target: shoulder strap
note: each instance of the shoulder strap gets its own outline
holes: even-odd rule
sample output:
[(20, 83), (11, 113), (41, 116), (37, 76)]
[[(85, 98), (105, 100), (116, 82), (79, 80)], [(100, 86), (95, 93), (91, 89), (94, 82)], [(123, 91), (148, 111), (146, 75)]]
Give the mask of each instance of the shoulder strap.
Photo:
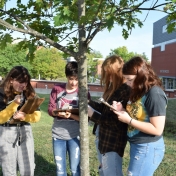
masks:
[(57, 99), (56, 97), (56, 104), (59, 100), (60, 102), (60, 99), (66, 96), (66, 91), (64, 92), (63, 93), (60, 97), (59, 96), (58, 98), (56, 94)]

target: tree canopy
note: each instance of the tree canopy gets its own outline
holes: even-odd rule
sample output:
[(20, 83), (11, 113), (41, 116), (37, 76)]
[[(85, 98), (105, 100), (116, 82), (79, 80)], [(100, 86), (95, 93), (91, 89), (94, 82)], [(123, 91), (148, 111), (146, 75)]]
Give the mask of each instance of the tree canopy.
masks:
[(138, 55), (139, 56), (140, 56), (146, 60), (148, 60), (147, 55), (146, 57), (145, 53), (139, 53), (141, 54), (134, 52), (129, 52), (126, 46), (121, 46), (123, 47), (114, 48), (116, 49), (111, 49), (111, 53), (109, 54), (116, 54), (122, 57), (124, 61), (127, 61), (131, 58)]
[(36, 51), (35, 56), (33, 60), (33, 62), (31, 62), (32, 68), (32, 72), (34, 76), (34, 78), (38, 78), (40, 74), (40, 77), (45, 79), (52, 80), (56, 80), (59, 78), (65, 78), (65, 68), (66, 62), (67, 61), (63, 60), (63, 54), (54, 48), (43, 48), (41, 47)]
[(26, 69), (27, 67), (29, 71), (31, 74), (31, 67), (29, 63), (26, 59), (26, 56), (27, 50), (21, 49), (23, 50), (18, 50), (18, 52), (16, 52), (16, 45), (14, 45), (8, 44), (5, 48), (4, 50), (0, 50), (0, 76), (4, 77), (9, 72), (13, 66), (20, 65), (22, 65), (26, 67)]
[[(84, 24), (84, 32), (86, 32), (84, 43), (87, 49), (90, 43), (97, 33), (105, 29), (111, 30), (115, 24), (122, 26), (122, 35), (127, 39), (131, 31), (131, 30), (135, 28), (135, 24), (142, 28), (143, 23), (140, 19), (140, 14), (144, 11), (150, 11), (157, 10), (162, 11), (169, 15), (168, 20), (174, 21), (175, 17), (175, 0), (166, 0), (165, 3), (159, 3), (158, 0), (151, 1), (147, 0), (122, 0), (118, 2), (114, 1), (92, 0), (85, 0), (85, 8), (86, 15), (79, 17), (79, 3), (83, 3), (84, 1), (72, 0), (16, 0), (16, 6), (12, 7), (8, 7), (9, 2), (6, 4), (7, 0), (1, 0), (0, 18), (1, 16), (0, 23), (1, 26), (0, 31), (1, 35), (0, 40), (1, 48), (5, 47), (7, 42), (11, 42), (13, 39), (11, 35), (13, 31), (18, 31), (24, 34), (30, 34), (30, 39), (19, 43), (23, 48), (25, 47), (30, 48), (28, 57), (32, 57), (32, 54), (38, 45), (51, 45), (60, 50), (76, 58), (79, 51), (79, 24)], [(168, 29), (171, 31), (176, 22), (173, 22)], [(148, 7), (144, 5), (148, 3)], [(63, 40), (66, 43), (62, 44)]]
[(42, 78), (51, 80), (55, 80), (59, 78), (65, 79), (65, 72), (64, 74), (65, 69), (66, 61), (62, 59), (63, 57), (61, 52), (58, 52), (58, 50), (54, 48), (39, 48), (34, 54), (34, 58), (33, 62), (30, 62), (30, 61), (26, 59), (26, 53), (28, 53), (28, 49), (18, 49), (17, 51), (17, 44), (8, 44), (5, 48), (4, 50), (0, 50), (0, 76), (4, 77), (10, 71), (13, 66), (22, 65), (28, 69), (30, 73), (32, 78), (38, 79)]

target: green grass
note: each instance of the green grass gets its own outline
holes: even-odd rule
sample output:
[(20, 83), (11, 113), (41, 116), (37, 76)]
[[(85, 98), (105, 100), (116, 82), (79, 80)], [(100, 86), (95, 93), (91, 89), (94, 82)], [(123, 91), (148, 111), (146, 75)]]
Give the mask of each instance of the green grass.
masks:
[[(33, 124), (32, 123), (35, 142), (36, 168), (35, 172), (35, 176), (55, 176), (55, 165), (53, 159), (52, 149), (51, 136), (52, 119), (47, 113), (47, 107), (49, 99), (49, 95), (39, 95), (40, 97), (44, 97), (46, 98), (45, 102), (41, 105), (42, 116), (40, 122), (36, 123), (37, 124)], [(166, 124), (164, 132), (164, 138), (166, 146), (166, 149), (165, 156), (161, 164), (154, 175), (157, 176), (175, 176), (176, 170), (176, 135), (176, 100), (169, 100), (167, 111), (167, 115)], [(97, 170), (98, 164), (98, 162), (96, 156), (95, 144), (94, 143), (95, 137), (92, 133), (92, 126), (90, 126), (89, 129), (89, 145), (90, 159), (89, 157), (90, 165), (90, 175), (93, 176), (98, 176)], [(125, 175), (127, 168), (129, 160), (129, 144), (128, 144), (125, 150), (125, 154), (123, 160), (123, 167), (124, 175)]]
[[(44, 97), (46, 98), (44, 102), (41, 106), (41, 110), (42, 114), (41, 119), (38, 123), (32, 124), (35, 146), (35, 161), (36, 163), (35, 176), (55, 176), (55, 164), (53, 158), (52, 148), (51, 135), (52, 121), (53, 121), (52, 117), (49, 116), (47, 112), (47, 108), (49, 99), (49, 95), (39, 95), (40, 97)], [(166, 147), (165, 157), (164, 158), (161, 164), (155, 173), (154, 176), (175, 176), (176, 170), (176, 116), (176, 100), (169, 100), (167, 111), (167, 115), (166, 124), (164, 132), (164, 136)], [(92, 133), (92, 127), (90, 124), (89, 129), (89, 145), (90, 159), (89, 157), (90, 165), (90, 175), (93, 176), (98, 176), (97, 170), (98, 164), (94, 141), (95, 137)], [(125, 176), (129, 160), (129, 144), (128, 144), (125, 150), (125, 154), (123, 160), (123, 170)]]

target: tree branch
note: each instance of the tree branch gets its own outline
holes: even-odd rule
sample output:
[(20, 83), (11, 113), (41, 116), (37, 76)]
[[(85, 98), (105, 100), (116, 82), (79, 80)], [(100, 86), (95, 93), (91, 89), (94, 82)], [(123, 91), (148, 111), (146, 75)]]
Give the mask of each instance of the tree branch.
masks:
[(28, 28), (28, 30), (15, 27), (12, 25), (1, 19), (0, 20), (0, 25), (2, 25), (9, 29), (10, 30), (16, 31), (24, 34), (28, 34), (34, 37), (36, 37), (46, 42), (52, 46), (70, 55), (76, 56), (75, 55), (77, 54), (74, 52), (69, 50), (65, 47), (55, 42), (49, 38), (38, 32), (30, 28), (29, 30)]
[(27, 24), (18, 17), (12, 13), (11, 12), (5, 11), (1, 9), (0, 10), (0, 11), (4, 13), (5, 15), (9, 15), (9, 17), (13, 17), (13, 18), (17, 20), (15, 21), (19, 21), (22, 25), (23, 23), (23, 27), (24, 25), (29, 31), (31, 29)]
[(87, 38), (86, 43), (87, 41), (87, 44), (88, 46), (98, 32), (101, 31), (101, 25), (104, 23), (101, 22), (97, 24), (98, 26), (97, 27), (94, 31), (90, 36), (91, 37)]
[[(101, 7), (102, 1), (103, 0), (101, 0), (99, 6), (95, 15), (95, 17), (92, 22), (89, 29), (89, 33), (88, 34), (85, 42), (86, 42), (87, 44), (91, 42), (89, 42), (89, 37), (90, 37), (93, 26), (94, 22), (95, 24), (96, 18), (97, 16)], [(93, 39), (93, 38), (92, 37), (92, 39)]]
[[(156, 9), (159, 7), (164, 6), (170, 4), (172, 4), (172, 2), (164, 3), (157, 5), (155, 4), (159, 1), (157, 0), (153, 6), (149, 8), (141, 8), (140, 6), (144, 4), (146, 1), (147, 0), (145, 0), (143, 1), (136, 6), (134, 7), (136, 8), (129, 8), (131, 7), (127, 8), (122, 8), (124, 9), (117, 8), (116, 13), (118, 13), (118, 15), (122, 15), (126, 13), (130, 13), (136, 11), (134, 10), (138, 10), (147, 11), (145, 10), (159, 11), (167, 13), (168, 12), (166, 12), (162, 10)], [(124, 11), (125, 10), (127, 11)]]

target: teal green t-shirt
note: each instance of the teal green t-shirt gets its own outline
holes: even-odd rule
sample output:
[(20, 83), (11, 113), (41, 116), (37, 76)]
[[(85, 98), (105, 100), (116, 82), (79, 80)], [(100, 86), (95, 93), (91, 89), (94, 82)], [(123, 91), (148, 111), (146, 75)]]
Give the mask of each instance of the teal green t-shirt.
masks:
[[(164, 92), (161, 88), (157, 86), (153, 86), (143, 97), (134, 103), (128, 102), (127, 107), (126, 106), (127, 111), (132, 118), (143, 122), (149, 122), (150, 120), (150, 118), (157, 116), (166, 116), (167, 98)], [(128, 126), (128, 134), (127, 132), (129, 142), (134, 143), (145, 143), (152, 142), (156, 141), (161, 138), (161, 136), (157, 136), (144, 133), (138, 130), (131, 126)]]

